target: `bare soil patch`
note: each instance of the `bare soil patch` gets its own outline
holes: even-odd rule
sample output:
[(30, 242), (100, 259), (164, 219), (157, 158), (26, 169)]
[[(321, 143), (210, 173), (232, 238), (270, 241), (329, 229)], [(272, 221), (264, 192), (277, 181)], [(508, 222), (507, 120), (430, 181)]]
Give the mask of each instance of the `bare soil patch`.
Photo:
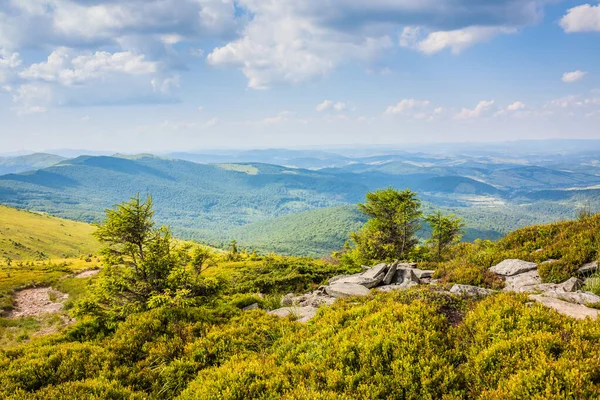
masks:
[(68, 298), (68, 294), (56, 290), (49, 287), (39, 288), (25, 289), (17, 292), (14, 297), (15, 305), (14, 309), (8, 314), (8, 318), (22, 318), (38, 316), (50, 313), (57, 313), (62, 310), (64, 301)]
[(84, 271), (74, 276), (74, 278), (80, 279), (87, 278), (97, 275), (100, 271), (99, 269), (92, 269), (94, 270), (90, 270)]

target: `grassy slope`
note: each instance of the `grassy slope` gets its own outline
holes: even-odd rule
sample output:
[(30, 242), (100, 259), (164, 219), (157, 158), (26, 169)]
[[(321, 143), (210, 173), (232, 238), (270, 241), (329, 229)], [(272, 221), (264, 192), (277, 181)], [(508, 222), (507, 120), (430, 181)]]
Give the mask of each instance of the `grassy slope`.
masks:
[(241, 246), (254, 248), (261, 253), (274, 252), (285, 255), (297, 255), (319, 257), (340, 249), (348, 238), (348, 234), (361, 228), (365, 221), (365, 217), (353, 206), (336, 207), (309, 211), (277, 218), (269, 221), (260, 222), (235, 229), (229, 232), (229, 236), (236, 239)]
[(8, 258), (15, 260), (61, 259), (78, 257), (85, 254), (96, 253), (99, 248), (99, 243), (90, 235), (94, 230), (93, 226), (84, 223), (65, 220), (41, 214), (0, 206), (0, 256), (3, 262)]

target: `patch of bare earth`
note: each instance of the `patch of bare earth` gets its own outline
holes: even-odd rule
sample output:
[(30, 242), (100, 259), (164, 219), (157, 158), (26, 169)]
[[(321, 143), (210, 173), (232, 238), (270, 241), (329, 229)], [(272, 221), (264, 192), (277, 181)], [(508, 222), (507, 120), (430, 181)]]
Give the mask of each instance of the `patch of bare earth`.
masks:
[(49, 287), (39, 288), (25, 289), (17, 292), (14, 298), (15, 306), (13, 310), (8, 314), (8, 318), (19, 318), (34, 317), (46, 314), (59, 313), (63, 307), (63, 302), (68, 299), (68, 294), (56, 290)]
[(94, 270), (90, 270), (84, 271), (74, 276), (74, 278), (82, 279), (84, 278), (88, 278), (96, 275), (101, 271), (98, 269), (92, 269)]

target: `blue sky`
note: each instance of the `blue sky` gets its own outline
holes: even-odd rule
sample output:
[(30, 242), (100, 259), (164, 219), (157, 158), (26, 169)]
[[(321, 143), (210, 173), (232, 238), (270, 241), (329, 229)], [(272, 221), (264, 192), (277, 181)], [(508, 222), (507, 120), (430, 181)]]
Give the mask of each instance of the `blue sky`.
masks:
[(0, 152), (73, 148), (135, 152), (207, 149), (385, 144), (561, 138), (600, 138), (600, 5), (597, 1), (517, 0), (251, 0), (4, 0), (0, 5)]

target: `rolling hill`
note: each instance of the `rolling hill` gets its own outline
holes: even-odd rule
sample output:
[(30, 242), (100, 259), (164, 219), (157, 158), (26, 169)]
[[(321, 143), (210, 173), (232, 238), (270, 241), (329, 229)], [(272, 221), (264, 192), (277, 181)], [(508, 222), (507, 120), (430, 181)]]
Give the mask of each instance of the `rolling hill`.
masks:
[(91, 235), (95, 228), (89, 224), (71, 221), (36, 213), (0, 206), (0, 256), (3, 262), (9, 258), (15, 261), (24, 260), (30, 261), (47, 259), (72, 258), (97, 252), (101, 246)]
[[(128, 199), (137, 193), (152, 195), (157, 209), (157, 221), (171, 227), (179, 238), (196, 240), (211, 245), (225, 245), (232, 239), (238, 240), (241, 246), (263, 252), (274, 251), (285, 254), (322, 256), (340, 247), (349, 233), (361, 224), (362, 218), (344, 207), (363, 201), (366, 193), (383, 187), (410, 188), (418, 193), (428, 211), (437, 208), (464, 218), (467, 225), (466, 240), (480, 238), (497, 239), (506, 233), (527, 225), (550, 222), (573, 217), (586, 195), (600, 202), (593, 191), (557, 190), (555, 186), (592, 183), (599, 178), (595, 175), (553, 170), (540, 167), (511, 167), (491, 161), (487, 173), (483, 159), (471, 161), (413, 155), (408, 162), (411, 172), (420, 169), (423, 173), (386, 173), (379, 169), (389, 161), (397, 164), (399, 156), (380, 156), (368, 158), (374, 163), (360, 173), (362, 166), (308, 170), (257, 163), (241, 163), (203, 164), (142, 154), (122, 156), (80, 156), (40, 170), (0, 176), (0, 203), (17, 208), (34, 210), (65, 218), (88, 222), (103, 218), (105, 209)], [(516, 185), (523, 180), (534, 183), (534, 188), (500, 189), (488, 180), (482, 182), (481, 176), (501, 177), (501, 185)], [(327, 160), (327, 153), (312, 155)], [(552, 177), (561, 178), (553, 184)], [(465, 175), (454, 175), (459, 170)]]
[(41, 169), (55, 165), (66, 159), (66, 158), (52, 154), (38, 153), (28, 155), (11, 157), (0, 157), (0, 175), (36, 170)]

